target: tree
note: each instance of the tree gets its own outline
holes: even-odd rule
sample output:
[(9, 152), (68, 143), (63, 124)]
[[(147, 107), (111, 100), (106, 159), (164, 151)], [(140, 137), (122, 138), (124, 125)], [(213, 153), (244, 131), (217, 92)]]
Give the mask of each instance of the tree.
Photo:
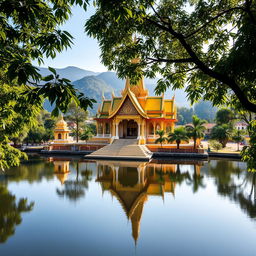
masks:
[(81, 140), (85, 140), (86, 142), (87, 144), (87, 142), (91, 137), (92, 139), (93, 134), (90, 128), (91, 127), (85, 127), (85, 128), (82, 133), (81, 138)]
[(224, 108), (219, 110), (218, 110), (216, 114), (216, 120), (217, 124), (221, 125), (222, 124), (229, 124), (234, 118), (234, 114), (230, 109)]
[(74, 131), (77, 143), (79, 140), (80, 135), (81, 137), (81, 124), (84, 123), (88, 116), (88, 112), (83, 109), (75, 104), (73, 101), (69, 106), (69, 107), (67, 111), (66, 116), (67, 120), (74, 122), (75, 126)]
[[(86, 169), (80, 172), (80, 165), (78, 161), (76, 164), (76, 178), (74, 179), (69, 180), (65, 181), (63, 189), (57, 189), (56, 192), (60, 197), (65, 197), (71, 201), (77, 201), (83, 197), (85, 196), (85, 191), (88, 190), (88, 185), (89, 187), (88, 181), (90, 181), (91, 180), (92, 172), (89, 168), (88, 170), (86, 165)], [(80, 176), (82, 176), (82, 179), (80, 179)]]
[(192, 120), (192, 125), (190, 125), (186, 126), (187, 134), (190, 138), (193, 138), (194, 144), (194, 149), (196, 149), (196, 140), (204, 137), (204, 133), (205, 129), (206, 129), (204, 125), (206, 122), (206, 120), (203, 120), (198, 117), (195, 115), (193, 115)]
[(189, 141), (189, 137), (188, 139), (187, 133), (184, 127), (178, 127), (180, 128), (176, 128), (173, 133), (169, 133), (168, 138), (168, 142), (172, 142), (176, 141), (177, 147), (178, 150), (179, 148), (179, 146), (182, 141), (190, 142)]
[(218, 141), (222, 144), (223, 148), (227, 146), (226, 145), (228, 141), (231, 136), (231, 132), (230, 127), (226, 124), (222, 124), (224, 125), (218, 125), (214, 127), (213, 128), (211, 134), (211, 139), (214, 139)]
[(178, 123), (176, 124), (180, 124), (183, 125), (189, 123), (193, 122), (192, 121), (192, 117), (194, 113), (194, 112), (193, 108), (179, 107), (177, 109)]
[(217, 110), (217, 108), (213, 106), (211, 102), (209, 101), (204, 101), (202, 100), (195, 104), (194, 108), (194, 112), (199, 118), (207, 120), (208, 122), (212, 122), (214, 120)]
[(233, 134), (232, 139), (233, 141), (237, 143), (237, 151), (239, 151), (239, 143), (243, 140), (243, 136), (242, 136), (240, 131), (238, 130)]
[(218, 153), (218, 150), (222, 149), (222, 144), (219, 142), (215, 140), (210, 140), (209, 143), (212, 148), (216, 150), (217, 150)]
[(167, 141), (167, 139), (169, 138), (165, 137), (165, 133), (164, 130), (157, 130), (156, 133), (159, 137), (155, 140), (156, 145), (157, 144), (160, 143), (161, 144), (161, 148), (162, 148), (162, 144), (166, 141)]
[(243, 161), (247, 161), (248, 169), (251, 171), (256, 171), (256, 160), (255, 155), (256, 157), (256, 120), (253, 120), (248, 127), (248, 129), (250, 136), (249, 146), (243, 148), (242, 153), (242, 157)]
[(36, 122), (36, 117), (42, 106), (45, 99), (48, 99), (51, 104), (56, 104), (52, 114), (57, 116), (59, 111), (66, 112), (68, 105), (72, 100), (85, 109), (89, 106), (91, 106), (94, 101), (86, 97), (81, 93), (74, 89), (70, 81), (64, 78), (61, 79), (53, 68), (48, 67), (52, 74), (46, 77), (41, 77), (36, 66), (31, 65), (33, 61), (39, 64), (43, 64), (43, 57), (49, 57), (54, 58), (56, 54), (71, 46), (73, 37), (66, 31), (62, 31), (58, 28), (70, 17), (71, 9), (74, 4), (78, 4), (86, 8), (88, 0), (71, 0), (63, 1), (51, 0), (47, 1), (41, 0), (22, 1), (8, 0), (2, 0), (0, 3), (1, 16), (0, 23), (0, 59), (1, 59), (0, 72), (0, 168), (7, 168), (12, 165), (18, 165), (21, 157), (25, 157), (25, 155), (9, 146), (9, 139), (14, 137), (25, 128)]
[[(252, 56), (256, 56), (256, 30), (255, 1), (248, 0), (228, 1), (182, 1), (166, 0), (158, 2), (151, 0), (147, 1), (143, 0), (110, 1), (98, 0), (94, 2), (97, 7), (96, 11), (86, 23), (86, 30), (89, 35), (98, 39), (102, 54), (102, 62), (110, 69), (116, 69), (120, 77), (131, 77), (132, 81), (137, 80), (143, 74), (149, 77), (154, 77), (159, 73), (163, 78), (158, 81), (156, 92), (161, 93), (171, 86), (174, 89), (186, 87), (189, 99), (193, 102), (201, 98), (212, 101), (215, 106), (237, 99), (249, 111), (256, 112), (256, 89), (255, 85), (256, 77), (256, 64)], [(136, 61), (130, 62), (131, 59), (138, 58), (142, 58), (140, 62)], [(131, 39), (134, 34), (138, 35), (136, 39)]]
[(1, 225), (0, 234), (0, 243), (4, 243), (7, 239), (15, 233), (15, 229), (17, 225), (21, 224), (22, 220), (22, 213), (29, 212), (33, 210), (34, 203), (28, 203), (28, 201), (26, 198), (22, 198), (18, 200), (17, 201), (16, 196), (10, 193), (5, 186), (0, 185), (0, 198), (1, 202), (0, 221), (0, 227)]

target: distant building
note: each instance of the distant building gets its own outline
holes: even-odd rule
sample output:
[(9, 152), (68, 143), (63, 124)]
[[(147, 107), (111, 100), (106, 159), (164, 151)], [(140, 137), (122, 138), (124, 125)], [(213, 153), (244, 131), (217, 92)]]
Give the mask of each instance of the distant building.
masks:
[(204, 125), (206, 129), (205, 131), (205, 135), (210, 135), (212, 130), (215, 125), (216, 127), (216, 123), (208, 123), (204, 124)]
[(240, 130), (246, 130), (248, 125), (246, 122), (242, 121), (239, 121), (234, 124), (235, 129)]

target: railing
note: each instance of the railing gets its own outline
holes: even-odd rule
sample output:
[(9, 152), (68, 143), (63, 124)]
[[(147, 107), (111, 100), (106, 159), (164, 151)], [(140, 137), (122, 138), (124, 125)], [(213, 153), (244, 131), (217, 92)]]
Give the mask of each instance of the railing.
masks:
[(159, 136), (157, 135), (149, 135), (148, 134), (147, 139), (155, 139)]
[(98, 134), (94, 137), (99, 138), (110, 138), (113, 136), (110, 134)]
[(158, 147), (156, 148), (148, 146), (147, 146), (150, 151), (153, 152), (161, 152), (178, 153), (204, 153), (204, 149), (198, 149), (200, 148), (195, 149), (191, 148), (179, 148), (181, 149), (173, 148), (164, 148), (164, 147), (162, 148)]

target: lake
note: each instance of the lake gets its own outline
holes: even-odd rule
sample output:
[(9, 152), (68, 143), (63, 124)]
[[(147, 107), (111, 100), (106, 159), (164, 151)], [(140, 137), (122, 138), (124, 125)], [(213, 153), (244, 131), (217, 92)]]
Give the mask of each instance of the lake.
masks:
[(43, 158), (35, 155), (19, 166), (0, 173), (0, 256), (33, 255), (61, 256), (68, 255), (161, 255), (237, 255), (242, 256), (256, 255), (256, 174), (247, 172), (245, 163), (239, 161), (213, 160), (207, 162), (190, 160), (186, 161), (153, 160), (149, 163), (140, 162), (90, 161), (60, 157)]

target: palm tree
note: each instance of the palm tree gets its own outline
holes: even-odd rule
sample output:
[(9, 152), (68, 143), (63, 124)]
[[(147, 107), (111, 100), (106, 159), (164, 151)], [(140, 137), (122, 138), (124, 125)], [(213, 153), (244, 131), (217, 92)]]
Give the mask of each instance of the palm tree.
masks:
[(164, 130), (157, 130), (156, 133), (159, 137), (155, 140), (156, 145), (158, 143), (162, 144), (161, 145), (161, 149), (162, 147), (163, 142), (164, 142), (168, 140), (168, 138), (164, 136), (165, 134)]
[(214, 126), (211, 132), (211, 139), (213, 139), (217, 140), (221, 143), (223, 148), (225, 148), (228, 141), (231, 136), (232, 131), (229, 125), (225, 124), (221, 125)]
[(195, 115), (193, 115), (192, 120), (192, 124), (187, 126), (186, 129), (189, 137), (192, 138), (193, 138), (194, 144), (194, 149), (196, 149), (196, 140), (204, 137), (204, 133), (205, 129), (206, 129), (204, 125), (207, 121), (201, 119)]
[(187, 133), (184, 127), (178, 127), (180, 128), (176, 128), (173, 133), (169, 133), (168, 138), (168, 142), (171, 142), (176, 141), (177, 147), (178, 150), (179, 148), (179, 146), (182, 140), (183, 141), (189, 142), (189, 136), (188, 138)]
[(243, 136), (241, 134), (239, 130), (237, 130), (232, 137), (232, 140), (237, 143), (237, 151), (239, 151), (239, 143), (243, 140)]
[(93, 135), (92, 132), (90, 128), (86, 127), (82, 134), (80, 138), (82, 139), (80, 140), (85, 140), (87, 144), (88, 139), (89, 140)]

